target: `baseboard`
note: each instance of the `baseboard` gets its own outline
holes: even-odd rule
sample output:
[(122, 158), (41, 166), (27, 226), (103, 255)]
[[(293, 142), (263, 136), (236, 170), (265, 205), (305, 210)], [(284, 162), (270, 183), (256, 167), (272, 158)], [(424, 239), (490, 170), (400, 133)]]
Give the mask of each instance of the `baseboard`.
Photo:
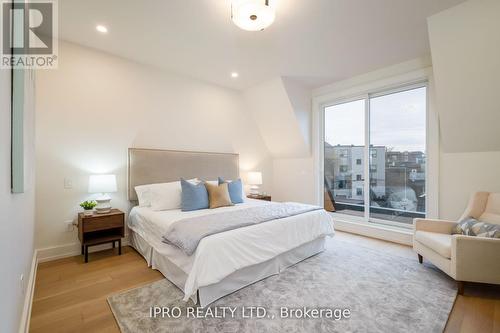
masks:
[(373, 238), (375, 238), (392, 242), (411, 246), (413, 241), (413, 232), (410, 230), (398, 230), (392, 227), (383, 226), (379, 225), (375, 225), (363, 223), (359, 223), (350, 221), (346, 221), (335, 219), (334, 225), (336, 230), (357, 234)]
[(34, 250), (32, 261), (28, 282), (26, 286), (26, 291), (22, 313), (19, 328), (19, 333), (27, 333), (29, 330), (30, 319), (34, 292), (38, 262), (38, 250)]
[[(38, 263), (50, 261), (74, 256), (81, 255), (81, 244), (78, 242), (62, 245), (38, 249)], [(89, 253), (90, 253), (112, 248), (111, 244), (96, 245), (98, 246), (89, 247)], [(126, 236), (122, 241), (122, 246), (130, 245)]]

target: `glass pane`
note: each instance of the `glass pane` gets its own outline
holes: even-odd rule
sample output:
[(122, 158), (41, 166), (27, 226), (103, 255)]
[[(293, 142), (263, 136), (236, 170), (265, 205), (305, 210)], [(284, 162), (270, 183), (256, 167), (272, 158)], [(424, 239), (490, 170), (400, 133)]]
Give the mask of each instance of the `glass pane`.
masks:
[(324, 208), (329, 211), (333, 211), (360, 216), (364, 216), (364, 152), (365, 132), (364, 128), (365, 100), (357, 100), (350, 102), (327, 107), (324, 112), (325, 120), (324, 166)]
[(12, 69), (12, 96), (11, 119), (11, 193), (24, 193), (24, 144), (23, 142), (24, 133), (23, 129), (24, 125), (24, 70), (20, 69)]
[(426, 217), (425, 197), (426, 131), (426, 87), (370, 98), (370, 217), (406, 223), (411, 224), (414, 217)]

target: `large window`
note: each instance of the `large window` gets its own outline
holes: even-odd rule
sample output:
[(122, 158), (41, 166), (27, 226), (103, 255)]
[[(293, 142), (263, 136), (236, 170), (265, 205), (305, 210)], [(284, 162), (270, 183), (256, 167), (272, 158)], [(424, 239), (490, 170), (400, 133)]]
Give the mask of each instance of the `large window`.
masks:
[(364, 127), (365, 115), (365, 100), (356, 100), (325, 108), (324, 178), (325, 190), (325, 209), (332, 211), (341, 211), (347, 214), (364, 216), (365, 206), (363, 193), (364, 180), (356, 176), (363, 174), (363, 157), (365, 146), (365, 131)]
[(426, 131), (427, 91), (424, 84), (381, 93), (369, 94), (359, 99), (324, 107), (324, 168), (325, 210), (364, 217), (368, 221), (390, 221), (411, 224), (414, 217), (424, 217), (426, 213)]

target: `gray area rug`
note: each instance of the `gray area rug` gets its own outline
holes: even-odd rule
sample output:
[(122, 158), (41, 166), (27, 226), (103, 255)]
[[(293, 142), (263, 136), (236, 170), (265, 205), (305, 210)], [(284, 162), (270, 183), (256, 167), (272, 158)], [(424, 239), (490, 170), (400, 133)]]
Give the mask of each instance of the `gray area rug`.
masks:
[[(457, 294), (454, 281), (431, 265), (420, 265), (417, 261), (343, 241), (328, 239), (326, 251), (303, 261), (275, 276), (270, 277), (222, 298), (200, 312), (206, 319), (192, 318), (198, 308), (191, 302), (183, 303), (181, 291), (166, 279), (135, 289), (111, 296), (108, 300), (118, 324), (123, 332), (407, 332), (442, 332)], [(303, 307), (320, 310), (322, 318), (282, 318), (293, 309), (303, 311)], [(179, 318), (164, 316), (151, 317), (151, 308), (155, 306), (169, 308), (171, 316), (180, 314)], [(261, 306), (260, 315), (266, 311), (264, 318), (242, 318), (251, 313), (250, 306)], [(340, 310), (350, 309), (350, 317), (338, 320)], [(234, 315), (226, 308), (225, 319), (209, 317), (222, 314), (224, 307), (232, 307)], [(281, 312), (281, 307), (286, 307), (289, 312)], [(299, 312), (294, 313), (300, 317), (305, 316)]]

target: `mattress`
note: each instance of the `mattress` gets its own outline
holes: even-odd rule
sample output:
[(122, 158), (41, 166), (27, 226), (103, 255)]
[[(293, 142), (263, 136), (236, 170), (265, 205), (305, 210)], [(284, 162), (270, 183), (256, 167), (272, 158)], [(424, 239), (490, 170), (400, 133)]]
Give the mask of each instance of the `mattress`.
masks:
[(179, 210), (154, 211), (147, 207), (134, 207), (129, 215), (128, 226), (152, 246), (158, 254), (163, 256), (176, 265), (187, 275), (184, 291), (186, 299), (195, 293), (199, 288), (220, 282), (227, 276), (240, 269), (264, 262), (290, 250), (314, 240), (334, 233), (331, 216), (325, 210), (319, 210), (233, 230), (209, 236), (201, 240), (194, 255), (188, 256), (176, 247), (162, 242), (162, 236), (172, 224), (187, 217), (202, 216), (216, 212), (244, 209), (251, 206), (277, 204), (272, 202), (248, 199), (244, 203), (229, 207), (224, 207), (213, 210), (207, 209), (188, 212), (183, 212)]

